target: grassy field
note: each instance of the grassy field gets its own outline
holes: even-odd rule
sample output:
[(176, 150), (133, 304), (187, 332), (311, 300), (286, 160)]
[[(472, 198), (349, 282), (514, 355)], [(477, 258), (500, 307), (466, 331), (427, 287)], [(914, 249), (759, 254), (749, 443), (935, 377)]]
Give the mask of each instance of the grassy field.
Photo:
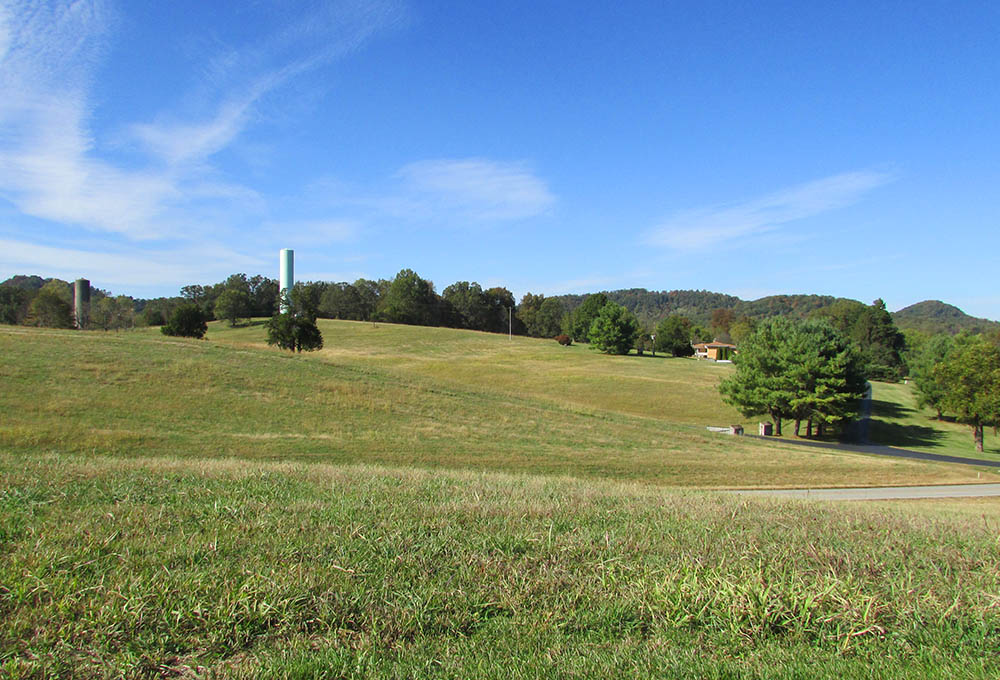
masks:
[(648, 485), (507, 475), (251, 461), (12, 454), (1, 460), (0, 673), (6, 677), (266, 677), (499, 678), (628, 676), (698, 678), (994, 678), (1000, 671), (1000, 545), (1000, 503), (840, 505), (741, 499), (697, 492), (665, 493)]
[(443, 678), (607, 677), (753, 678), (996, 677), (1000, 671), (1000, 502), (993, 500), (842, 505), (728, 497), (703, 490), (720, 487), (853, 485), (976, 481), (979, 470), (814, 450), (768, 441), (712, 435), (703, 426), (736, 421), (714, 392), (727, 367), (685, 360), (605, 356), (552, 342), (439, 329), (324, 321), (327, 350), (295, 357), (263, 346), (261, 327), (226, 329), (214, 324), (206, 341), (176, 340), (151, 332), (108, 334), (0, 327), (0, 677)]
[(693, 360), (604, 356), (579, 346), (564, 348), (554, 342), (454, 330), (347, 322), (323, 322), (327, 350), (295, 357), (264, 346), (261, 326), (231, 330), (214, 323), (208, 341), (170, 339), (155, 332), (111, 334), (5, 328), (0, 331), (0, 376), (10, 388), (0, 394), (0, 444), (10, 451), (255, 458), (485, 470), (640, 481), (660, 485), (706, 488), (907, 484), (977, 481), (977, 471), (961, 467), (812, 450), (706, 432), (705, 425), (738, 422), (738, 416), (720, 401), (714, 386), (731, 367)]
[(917, 406), (916, 394), (912, 385), (875, 382), (873, 386), (872, 419), (870, 438), (875, 442), (914, 450), (1000, 461), (1000, 437), (988, 429), (984, 434), (984, 452), (976, 453), (972, 432), (969, 426), (937, 419), (934, 410)]

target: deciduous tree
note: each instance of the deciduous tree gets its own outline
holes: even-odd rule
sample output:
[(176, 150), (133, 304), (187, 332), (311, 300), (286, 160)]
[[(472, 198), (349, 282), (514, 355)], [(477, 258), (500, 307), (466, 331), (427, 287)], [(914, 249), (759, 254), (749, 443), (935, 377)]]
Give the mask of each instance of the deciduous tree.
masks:
[(190, 302), (179, 306), (175, 309), (167, 323), (161, 327), (161, 332), (166, 335), (175, 336), (202, 338), (208, 330), (201, 308), (196, 304)]
[(418, 276), (413, 270), (405, 269), (398, 273), (379, 300), (377, 314), (379, 320), (397, 323), (432, 326), (437, 324), (440, 314), (440, 306), (432, 283)]
[(275, 345), (280, 348), (295, 352), (310, 351), (321, 349), (323, 345), (322, 335), (315, 322), (302, 315), (298, 315), (291, 311), (274, 315), (267, 321), (267, 341), (269, 345)]
[(241, 287), (232, 287), (225, 290), (215, 299), (214, 314), (216, 319), (228, 321), (231, 327), (236, 326), (240, 320), (249, 319), (251, 314), (251, 299), (249, 293)]
[(32, 300), (30, 304), (26, 322), (31, 325), (59, 328), (72, 328), (73, 326), (70, 286), (67, 282), (56, 279), (52, 279), (42, 287)]
[(668, 353), (675, 357), (690, 356), (695, 352), (690, 339), (691, 333), (691, 323), (687, 318), (677, 315), (671, 315), (660, 321), (655, 330), (655, 349), (663, 353)]
[(972, 426), (975, 446), (978, 453), (983, 451), (984, 426), (1000, 427), (1000, 347), (980, 336), (957, 338), (954, 346), (945, 359), (933, 369), (934, 379), (939, 381), (945, 392), (941, 402), (945, 412), (953, 414), (957, 421)]
[(944, 400), (947, 393), (946, 385), (942, 381), (943, 376), (935, 374), (934, 368), (944, 361), (954, 346), (954, 340), (952, 336), (944, 334), (939, 334), (925, 340), (918, 349), (908, 354), (907, 358), (910, 375), (913, 379), (917, 394), (917, 401), (920, 406), (933, 408), (936, 412), (939, 419), (943, 416)]

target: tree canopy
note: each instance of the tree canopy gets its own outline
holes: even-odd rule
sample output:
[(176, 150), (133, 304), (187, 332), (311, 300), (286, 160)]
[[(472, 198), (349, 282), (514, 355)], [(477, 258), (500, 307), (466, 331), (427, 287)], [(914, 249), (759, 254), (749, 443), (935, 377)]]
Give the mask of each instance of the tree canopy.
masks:
[(561, 320), (565, 312), (563, 306), (558, 299), (548, 298), (543, 295), (535, 295), (529, 292), (524, 295), (517, 309), (517, 314), (523, 324), (528, 335), (535, 337), (553, 338), (561, 332)]
[(892, 318), (881, 299), (877, 299), (870, 306), (851, 300), (839, 300), (833, 304), (814, 313), (815, 317), (827, 319), (843, 335), (854, 343), (865, 366), (865, 372), (869, 378), (879, 380), (898, 380), (905, 375), (906, 369), (902, 356), (905, 346), (905, 337), (894, 324)]
[(573, 312), (570, 335), (576, 342), (589, 342), (589, 336), (592, 325), (600, 312), (608, 304), (608, 297), (603, 292), (589, 295), (580, 306)]
[(668, 353), (675, 357), (692, 356), (694, 351), (691, 341), (692, 324), (687, 318), (677, 315), (671, 315), (660, 322), (656, 327), (654, 345), (655, 350), (664, 353)]
[(167, 323), (161, 327), (161, 331), (164, 335), (187, 337), (202, 338), (207, 331), (207, 327), (202, 310), (197, 304), (189, 303), (177, 306)]
[(236, 326), (241, 319), (250, 319), (251, 311), (250, 295), (243, 288), (226, 288), (216, 299), (214, 309), (215, 318), (228, 321), (231, 326)]
[(591, 347), (608, 354), (626, 355), (635, 344), (639, 331), (639, 323), (633, 314), (623, 307), (613, 302), (607, 302), (599, 311), (591, 326), (588, 337)]
[(959, 336), (943, 361), (936, 365), (932, 371), (934, 380), (938, 383), (943, 392), (940, 403), (944, 411), (955, 416), (957, 421), (972, 426), (976, 451), (983, 452), (983, 426), (1000, 427), (1000, 346), (981, 336)]
[(403, 269), (394, 278), (378, 301), (377, 318), (382, 321), (415, 325), (436, 325), (440, 318), (440, 306), (432, 283), (418, 276), (413, 270)]
[(44, 285), (30, 302), (27, 316), (25, 320), (29, 325), (33, 325), (58, 328), (73, 328), (73, 321), (70, 286), (67, 282), (56, 279), (52, 279)]
[(945, 359), (954, 346), (953, 336), (941, 334), (931, 337), (921, 342), (919, 347), (912, 349), (907, 355), (907, 362), (910, 375), (913, 379), (917, 395), (918, 406), (933, 408), (937, 413), (938, 418), (942, 418), (946, 391), (946, 387), (943, 383), (940, 376), (935, 374), (934, 368)]
[(777, 317), (762, 322), (743, 342), (734, 360), (736, 373), (722, 381), (719, 388), (724, 400), (746, 416), (767, 414), (775, 421), (776, 434), (781, 435), (782, 419), (789, 418), (823, 424), (844, 422), (856, 417), (856, 406), (866, 391), (866, 383), (856, 351), (850, 343), (825, 321), (816, 320), (797, 322)]
[(266, 324), (267, 336), (267, 343), (293, 352), (310, 351), (321, 349), (324, 345), (322, 335), (314, 321), (303, 315), (289, 311), (273, 315)]

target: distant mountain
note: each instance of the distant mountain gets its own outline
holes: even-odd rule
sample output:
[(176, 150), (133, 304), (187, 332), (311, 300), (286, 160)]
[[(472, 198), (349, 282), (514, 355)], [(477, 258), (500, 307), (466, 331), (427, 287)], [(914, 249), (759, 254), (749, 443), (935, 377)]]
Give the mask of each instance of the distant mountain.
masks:
[(15, 275), (0, 283), (0, 286), (8, 286), (33, 291), (41, 289), (45, 283), (52, 279), (45, 279), (36, 275)]
[(986, 319), (969, 316), (957, 307), (937, 300), (927, 300), (907, 307), (892, 314), (895, 324), (902, 330), (917, 330), (933, 334), (938, 333), (955, 334), (962, 331), (978, 333), (1000, 330), (1000, 323)]
[[(804, 318), (817, 309), (829, 306), (841, 298), (816, 295), (782, 295), (770, 296), (751, 301), (745, 301), (735, 296), (701, 290), (650, 291), (643, 289), (604, 291), (609, 299), (625, 307), (634, 313), (641, 322), (652, 325), (669, 315), (682, 315), (696, 323), (706, 326), (710, 323), (712, 312), (717, 309), (731, 309), (737, 318), (745, 315), (756, 318), (764, 318), (774, 316), (786, 316), (792, 318)], [(588, 295), (565, 295), (556, 297), (569, 312), (581, 304)]]

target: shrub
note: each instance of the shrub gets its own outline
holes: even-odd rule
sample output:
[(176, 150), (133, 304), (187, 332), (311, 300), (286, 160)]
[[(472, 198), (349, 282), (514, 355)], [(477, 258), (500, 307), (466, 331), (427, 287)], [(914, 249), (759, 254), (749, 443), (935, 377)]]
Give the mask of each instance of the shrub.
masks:
[(171, 316), (169, 321), (160, 329), (164, 335), (187, 337), (202, 338), (207, 331), (207, 325), (201, 310), (196, 304), (186, 304), (178, 307)]
[(568, 335), (564, 334), (559, 335), (555, 336), (555, 340), (561, 345), (568, 346), (572, 344), (572, 339)]
[(276, 345), (280, 348), (295, 352), (318, 350), (324, 346), (322, 336), (316, 324), (304, 315), (298, 315), (288, 312), (275, 315), (267, 323), (267, 344)]

